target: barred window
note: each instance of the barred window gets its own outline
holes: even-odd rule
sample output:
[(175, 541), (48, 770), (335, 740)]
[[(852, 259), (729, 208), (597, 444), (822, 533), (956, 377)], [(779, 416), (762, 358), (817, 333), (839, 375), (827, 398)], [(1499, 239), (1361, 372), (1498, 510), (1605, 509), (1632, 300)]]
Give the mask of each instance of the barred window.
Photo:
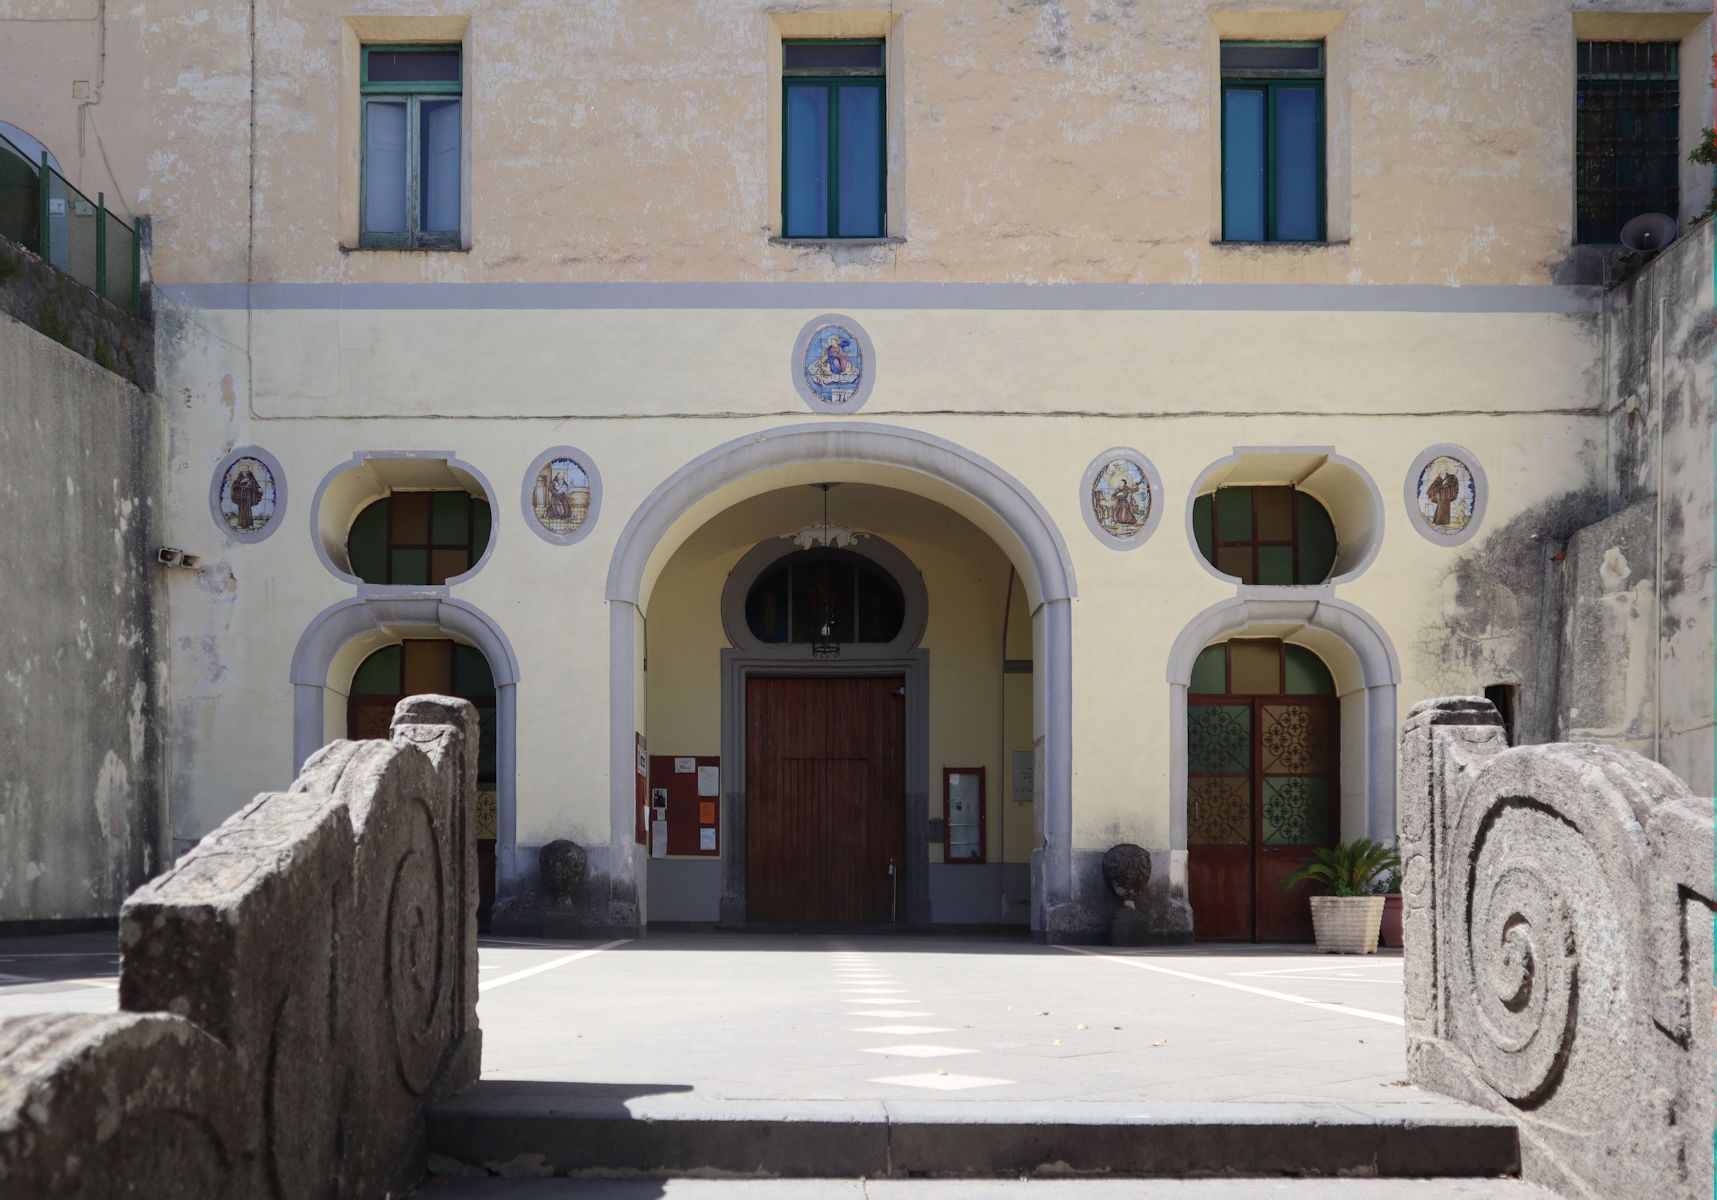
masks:
[(1655, 212), (1676, 216), (1679, 208), (1679, 43), (1670, 42), (1578, 42), (1577, 47), (1576, 208), (1578, 243), (1618, 243), (1621, 227), (1634, 216)]

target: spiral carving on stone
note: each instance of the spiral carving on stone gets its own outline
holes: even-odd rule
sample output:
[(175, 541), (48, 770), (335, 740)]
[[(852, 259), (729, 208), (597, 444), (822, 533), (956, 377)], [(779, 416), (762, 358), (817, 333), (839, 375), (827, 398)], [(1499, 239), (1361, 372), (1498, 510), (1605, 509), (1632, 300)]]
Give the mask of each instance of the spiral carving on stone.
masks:
[(402, 848), (393, 865), (388, 898), (384, 962), (384, 1002), (391, 1028), (401, 1078), (413, 1094), (421, 1094), (430, 1083), (441, 1058), (451, 1012), (447, 999), (447, 936), (451, 919), (441, 838), (429, 806), (416, 796), (402, 807), (407, 830), (400, 840)]

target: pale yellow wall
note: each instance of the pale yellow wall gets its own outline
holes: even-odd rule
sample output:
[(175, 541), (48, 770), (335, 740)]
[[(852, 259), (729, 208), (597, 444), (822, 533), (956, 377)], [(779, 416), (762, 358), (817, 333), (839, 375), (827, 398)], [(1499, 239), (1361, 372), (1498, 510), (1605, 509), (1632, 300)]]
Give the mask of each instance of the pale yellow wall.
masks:
[[(1030, 817), (1015, 816), (1003, 830), (1001, 732), (1002, 618), (1011, 581), (1009, 562), (996, 546), (969, 522), (936, 504), (902, 492), (859, 483), (831, 490), (831, 520), (880, 537), (902, 551), (920, 569), (928, 596), (929, 620), (920, 646), (930, 652), (929, 768), (931, 817), (942, 816), (942, 769), (981, 767), (986, 773), (988, 860), (1022, 861), (1029, 857)], [(736, 505), (697, 530), (674, 555), (658, 579), (650, 600), (648, 625), (647, 728), (652, 755), (718, 755), (720, 751), (720, 649), (728, 645), (720, 620), (721, 591), (735, 562), (759, 542), (799, 530), (820, 520), (821, 495), (806, 486), (768, 492)], [(1031, 745), (1029, 685), (1024, 700), (1025, 746)], [(931, 849), (932, 861), (941, 861), (941, 844)], [(1024, 604), (1015, 582), (1015, 605)]]
[[(156, 218), (156, 278), (217, 281), (266, 280), (883, 278), (888, 279), (1543, 283), (1570, 243), (1574, 6), (1566, 0), (1468, 0), (1432, 6), (1380, 0), (1255, 4), (1078, 0), (1042, 5), (860, 0), (784, 7), (766, 0), (631, 0), (625, 5), (425, 0), (369, 36), (465, 37), (469, 115), (469, 253), (350, 253), (352, 187), (354, 58), (347, 43), (367, 21), (338, 0), (308, 0), (284, 8), (186, 0), (105, 8), (105, 67), (89, 0), (5, 0), (0, 15), (10, 70), (0, 73), (0, 115), (43, 137), (82, 187), (107, 190), (117, 209)], [(890, 31), (889, 87), (902, 98), (890, 135), (892, 246), (835, 251), (769, 244), (778, 220), (771, 46), (808, 9), (851, 16), (836, 28)], [(1339, 244), (1315, 249), (1215, 246), (1215, 48), (1220, 36), (1326, 35), (1331, 42), (1331, 229)], [(1701, 0), (1662, 0), (1657, 9), (1694, 17), (1634, 35), (1688, 38), (1687, 138), (1710, 121), (1710, 7)], [(1709, 169), (1687, 169), (1685, 212), (1698, 212)], [(99, 83), (100, 103), (80, 115), (72, 83)], [(1582, 13), (1635, 10), (1637, 3), (1579, 3)], [(258, 183), (254, 254), (248, 228), (251, 177)]]

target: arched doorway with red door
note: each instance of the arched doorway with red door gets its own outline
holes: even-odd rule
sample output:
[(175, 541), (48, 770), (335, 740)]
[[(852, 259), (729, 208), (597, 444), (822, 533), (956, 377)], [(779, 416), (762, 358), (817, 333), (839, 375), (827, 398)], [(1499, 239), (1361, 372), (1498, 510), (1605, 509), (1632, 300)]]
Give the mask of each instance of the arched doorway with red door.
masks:
[(1237, 637), (1205, 648), (1194, 661), (1186, 706), (1188, 899), (1195, 914), (1195, 937), (1209, 941), (1309, 941), (1312, 933), (1304, 883), (1284, 890), (1281, 884), (1316, 848), (1334, 845), (1341, 837), (1340, 705), (1331, 671), (1313, 650), (1274, 638)]

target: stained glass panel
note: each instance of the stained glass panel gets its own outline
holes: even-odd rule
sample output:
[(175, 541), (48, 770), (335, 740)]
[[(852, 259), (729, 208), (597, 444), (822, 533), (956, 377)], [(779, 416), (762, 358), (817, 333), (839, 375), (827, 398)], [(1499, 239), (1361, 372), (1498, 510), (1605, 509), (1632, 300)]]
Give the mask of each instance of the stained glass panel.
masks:
[(1263, 779), (1262, 830), (1264, 843), (1278, 845), (1315, 845), (1327, 843), (1329, 835), (1329, 784), (1326, 778), (1303, 776), (1267, 776)]
[(1322, 774), (1328, 771), (1330, 710), (1323, 706), (1279, 705), (1262, 705), (1259, 720), (1262, 771), (1267, 774)]
[(1251, 792), (1249, 776), (1195, 776), (1188, 780), (1188, 843), (1201, 845), (1228, 844), (1247, 844), (1251, 839)]
[(1201, 774), (1224, 774), (1249, 772), (1251, 768), (1251, 711), (1249, 705), (1193, 705), (1188, 707), (1188, 773)]

